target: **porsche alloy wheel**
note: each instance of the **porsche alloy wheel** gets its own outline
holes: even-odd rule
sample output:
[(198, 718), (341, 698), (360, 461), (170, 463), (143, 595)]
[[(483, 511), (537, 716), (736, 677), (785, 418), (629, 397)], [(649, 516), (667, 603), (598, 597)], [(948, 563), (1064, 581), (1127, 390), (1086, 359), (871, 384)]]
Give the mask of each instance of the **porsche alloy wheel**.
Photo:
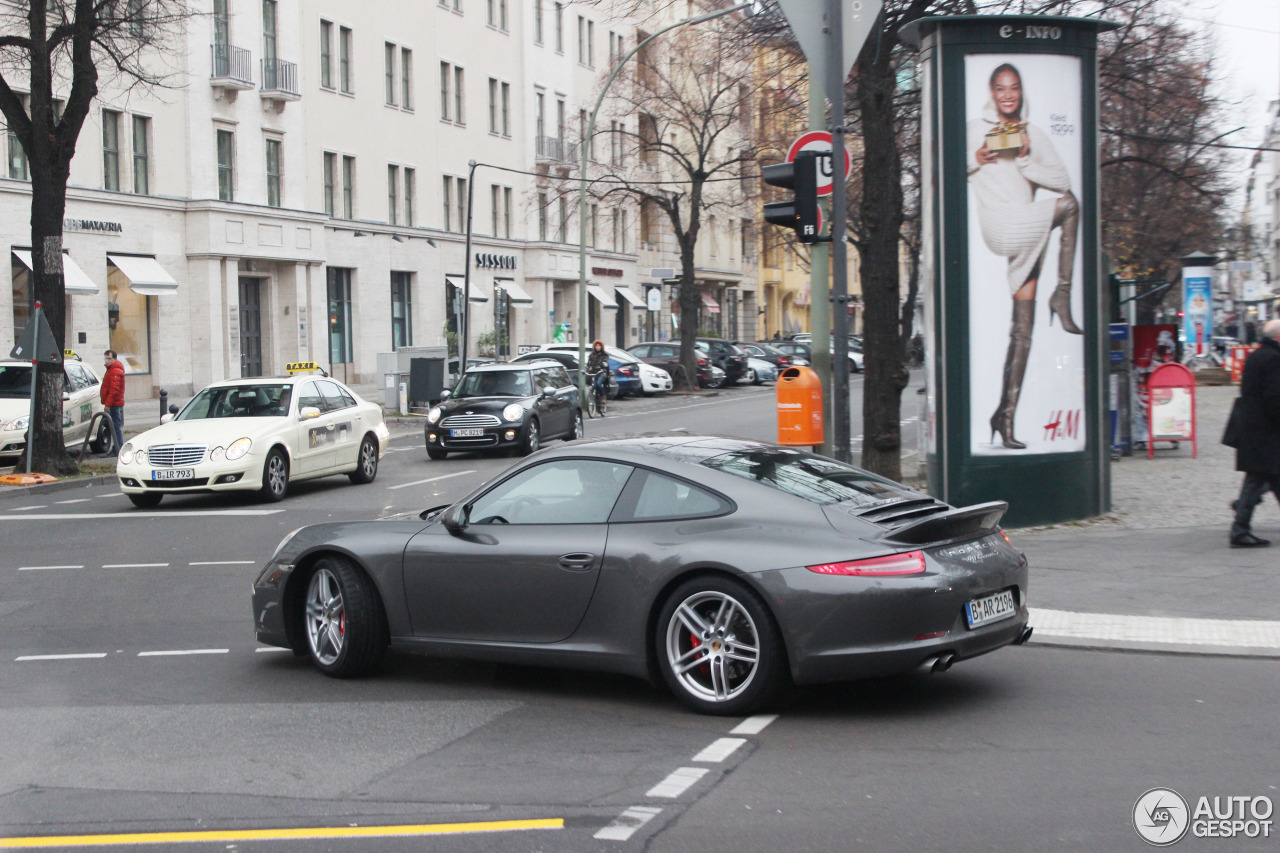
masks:
[(351, 677), (365, 674), (375, 669), (382, 659), (387, 644), (385, 623), (372, 586), (352, 563), (339, 557), (327, 557), (320, 560), (309, 580), (302, 615), (307, 641), (307, 648), (313, 664), (325, 674), (336, 677)]
[(684, 703), (701, 712), (726, 715), (748, 713), (771, 699), (783, 680), (781, 644), (770, 616), (756, 596), (737, 582), (719, 577), (705, 577), (686, 582), (671, 595), (659, 616), (658, 659), (666, 683)]

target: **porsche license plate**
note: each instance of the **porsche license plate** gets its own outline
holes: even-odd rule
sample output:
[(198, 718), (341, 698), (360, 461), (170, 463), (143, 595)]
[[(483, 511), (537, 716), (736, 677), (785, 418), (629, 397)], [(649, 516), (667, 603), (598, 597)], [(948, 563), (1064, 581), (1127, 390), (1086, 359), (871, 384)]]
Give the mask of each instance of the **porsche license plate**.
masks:
[(194, 478), (194, 469), (188, 468), (179, 468), (175, 469), (152, 470), (152, 480), (182, 480)]
[(966, 616), (969, 628), (973, 628), (1012, 617), (1017, 612), (1012, 590), (1005, 590), (995, 594), (971, 601), (966, 606)]
[(452, 429), (450, 432), (451, 437), (479, 437), (484, 435), (483, 429), (479, 428), (460, 428), (456, 429)]

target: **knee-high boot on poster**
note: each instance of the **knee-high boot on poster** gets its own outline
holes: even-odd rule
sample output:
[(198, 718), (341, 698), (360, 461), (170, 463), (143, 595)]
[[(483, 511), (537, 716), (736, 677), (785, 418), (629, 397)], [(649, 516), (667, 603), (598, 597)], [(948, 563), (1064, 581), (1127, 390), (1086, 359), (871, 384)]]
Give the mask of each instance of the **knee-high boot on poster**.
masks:
[(1082, 330), (1071, 317), (1071, 295), (1074, 261), (1079, 219), (1079, 208), (1074, 196), (1069, 193), (1060, 200), (1060, 211), (1055, 224), (1061, 228), (1058, 270), (1058, 283), (1048, 302), (1050, 312), (1049, 321), (1051, 327), (1056, 316), (1065, 331), (1072, 334), (1083, 334)]
[(1026, 445), (1015, 438), (1013, 429), (1014, 417), (1027, 364), (1031, 342), (1035, 310), (1035, 300), (1015, 300), (1013, 302), (1013, 310), (1009, 346), (1004, 367), (1001, 401), (990, 421), (993, 444), (996, 432), (1000, 434), (1003, 446), (1010, 449), (1025, 449)]

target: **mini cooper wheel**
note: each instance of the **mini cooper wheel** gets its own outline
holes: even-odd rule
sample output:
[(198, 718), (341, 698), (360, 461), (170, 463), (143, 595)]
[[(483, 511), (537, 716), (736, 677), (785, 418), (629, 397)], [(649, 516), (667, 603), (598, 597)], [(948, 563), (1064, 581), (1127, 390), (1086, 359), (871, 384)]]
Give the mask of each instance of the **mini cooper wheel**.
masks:
[(379, 461), (377, 444), (373, 436), (366, 436), (361, 443), (357, 461), (357, 466), (355, 470), (347, 475), (353, 484), (367, 484), (373, 482), (377, 474)]
[(427, 452), (429, 459), (438, 461), (446, 458), (449, 452), (438, 448), (428, 447)]
[(325, 557), (318, 561), (308, 581), (301, 617), (305, 632), (307, 651), (314, 665), (326, 675), (342, 678), (361, 676), (373, 671), (380, 664), (387, 647), (387, 629), (373, 586), (352, 563), (340, 557)]
[(570, 432), (566, 437), (566, 441), (580, 440), (584, 435), (584, 429), (583, 416), (581, 410), (574, 411), (574, 419), (572, 428)]
[(664, 679), (680, 701), (699, 712), (720, 715), (748, 714), (773, 698), (786, 682), (785, 657), (779, 635), (770, 614), (757, 596), (740, 583), (726, 578), (711, 576), (688, 580), (670, 595), (659, 614), (655, 634), (657, 660)]
[(163, 495), (150, 492), (135, 494), (128, 494), (127, 496), (131, 503), (136, 507), (144, 509), (149, 509), (157, 507), (161, 502)]
[(265, 500), (271, 502), (282, 501), (288, 491), (289, 471), (288, 461), (282, 449), (275, 448), (268, 455), (263, 469), (262, 484), (259, 494)]
[(528, 455), (533, 453), (539, 449), (540, 445), (540, 434), (539, 423), (537, 419), (531, 418), (528, 423), (525, 436), (519, 447), (520, 455)]

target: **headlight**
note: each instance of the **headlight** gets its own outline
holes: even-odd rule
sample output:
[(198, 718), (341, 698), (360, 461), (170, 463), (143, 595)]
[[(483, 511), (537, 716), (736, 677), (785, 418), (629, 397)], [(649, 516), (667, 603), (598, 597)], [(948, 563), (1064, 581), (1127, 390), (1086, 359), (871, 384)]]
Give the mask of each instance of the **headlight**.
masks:
[(243, 437), (231, 443), (227, 448), (225, 454), (227, 460), (232, 461), (236, 460), (244, 456), (250, 450), (252, 443), (251, 439), (247, 437)]
[(442, 411), (439, 407), (432, 407), (428, 413), (427, 418), (428, 423), (433, 424), (437, 423), (441, 417)]
[(209, 455), (210, 461), (215, 461), (219, 459), (223, 456), (225, 451), (223, 447), (217, 446), (211, 450)]
[(119, 462), (123, 464), (130, 464), (134, 461), (135, 455), (135, 450), (131, 442), (127, 442), (121, 449), (118, 455)]
[(29, 416), (22, 416), (3, 423), (1, 426), (6, 430), (19, 430), (26, 429), (28, 424)]
[(513, 403), (505, 407), (502, 413), (505, 420), (513, 422), (522, 419), (525, 409), (519, 404)]

